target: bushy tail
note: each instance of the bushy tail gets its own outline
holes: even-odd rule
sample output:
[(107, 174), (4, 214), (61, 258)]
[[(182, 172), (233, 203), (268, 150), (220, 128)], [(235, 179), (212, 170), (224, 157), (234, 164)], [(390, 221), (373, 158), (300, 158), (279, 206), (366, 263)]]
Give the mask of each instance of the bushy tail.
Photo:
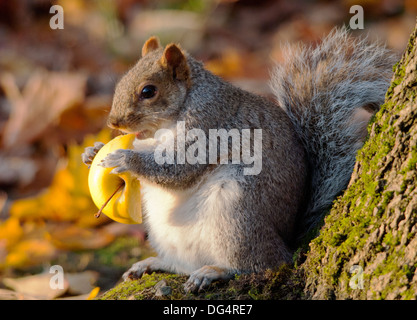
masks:
[(382, 104), (392, 76), (392, 67), (395, 61), (394, 55), (382, 45), (369, 43), (366, 39), (354, 39), (349, 36), (347, 29), (335, 29), (316, 47), (307, 46), (289, 47), (283, 64), (276, 66), (272, 74), (271, 85), (279, 105), (286, 111), (297, 130), (306, 150), (311, 170), (311, 191), (303, 227), (304, 231), (317, 223), (336, 197), (348, 184), (353, 168), (357, 151), (361, 147), (366, 136), (366, 127), (370, 117)]

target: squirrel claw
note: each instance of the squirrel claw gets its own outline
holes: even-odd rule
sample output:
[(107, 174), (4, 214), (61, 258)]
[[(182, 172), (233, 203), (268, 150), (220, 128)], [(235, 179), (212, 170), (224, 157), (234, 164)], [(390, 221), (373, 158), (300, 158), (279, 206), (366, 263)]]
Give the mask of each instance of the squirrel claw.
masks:
[(86, 164), (89, 169), (94, 158), (97, 153), (104, 145), (104, 143), (100, 142), (95, 142), (93, 147), (89, 147), (85, 148), (85, 152), (81, 155), (83, 163)]
[(119, 174), (127, 171), (127, 168), (123, 167), (117, 167), (115, 168), (111, 171), (109, 172), (112, 174)]
[(124, 281), (134, 280), (137, 279), (141, 278), (143, 274), (155, 272), (153, 271), (165, 271), (170, 272), (167, 268), (166, 264), (161, 260), (157, 257), (150, 257), (146, 259), (138, 262), (137, 262), (132, 265), (130, 269), (125, 272), (122, 277)]
[(129, 163), (131, 163), (131, 156), (132, 150), (119, 149), (109, 154), (101, 161), (99, 165), (106, 168), (115, 168), (109, 173), (115, 174), (119, 174), (121, 173), (129, 170)]
[(218, 280), (224, 279), (225, 280), (230, 278), (232, 274), (227, 269), (214, 266), (204, 266), (197, 270), (192, 273), (187, 281), (184, 285), (184, 289), (187, 293), (194, 292), (200, 292), (204, 290), (209, 287), (209, 286), (213, 281)]

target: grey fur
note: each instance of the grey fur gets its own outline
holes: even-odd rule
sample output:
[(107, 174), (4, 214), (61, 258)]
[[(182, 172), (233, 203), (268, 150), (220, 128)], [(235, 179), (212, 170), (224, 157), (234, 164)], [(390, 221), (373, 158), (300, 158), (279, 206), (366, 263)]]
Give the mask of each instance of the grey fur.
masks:
[(298, 133), (306, 150), (311, 170), (311, 191), (307, 209), (302, 218), (304, 229), (309, 229), (317, 223), (336, 197), (348, 184), (353, 168), (357, 151), (363, 145), (366, 122), (355, 122), (355, 113), (360, 108), (365, 108), (372, 113), (376, 112), (382, 103), (392, 75), (392, 67), (396, 58), (388, 49), (376, 43), (370, 43), (366, 39), (354, 39), (349, 36), (347, 29), (334, 29), (317, 47), (301, 45), (287, 50), (284, 64), (275, 66), (271, 79), (271, 87), (279, 104), (288, 114)]

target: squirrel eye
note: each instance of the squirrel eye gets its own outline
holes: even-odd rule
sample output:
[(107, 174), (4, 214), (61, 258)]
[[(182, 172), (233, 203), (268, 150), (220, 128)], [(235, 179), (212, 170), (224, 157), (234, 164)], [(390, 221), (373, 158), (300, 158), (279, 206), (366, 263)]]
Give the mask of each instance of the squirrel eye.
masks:
[(140, 94), (140, 97), (144, 99), (148, 99), (154, 97), (157, 91), (157, 88), (155, 86), (151, 85), (146, 85), (142, 90)]

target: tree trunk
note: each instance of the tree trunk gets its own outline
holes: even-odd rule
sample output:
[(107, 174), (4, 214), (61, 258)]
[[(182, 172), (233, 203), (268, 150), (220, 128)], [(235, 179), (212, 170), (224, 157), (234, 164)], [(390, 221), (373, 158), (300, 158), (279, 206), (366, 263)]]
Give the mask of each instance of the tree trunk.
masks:
[(417, 188), (417, 69), (417, 26), (410, 38), (408, 46), (401, 60), (395, 67), (393, 80), (387, 92), (385, 103), (372, 121), (368, 140), (358, 154), (354, 171), (347, 190), (335, 203), (326, 219), (318, 237), (311, 242), (306, 262), (300, 267), (304, 272), (306, 284), (304, 291), (307, 298), (320, 299), (417, 299)]

